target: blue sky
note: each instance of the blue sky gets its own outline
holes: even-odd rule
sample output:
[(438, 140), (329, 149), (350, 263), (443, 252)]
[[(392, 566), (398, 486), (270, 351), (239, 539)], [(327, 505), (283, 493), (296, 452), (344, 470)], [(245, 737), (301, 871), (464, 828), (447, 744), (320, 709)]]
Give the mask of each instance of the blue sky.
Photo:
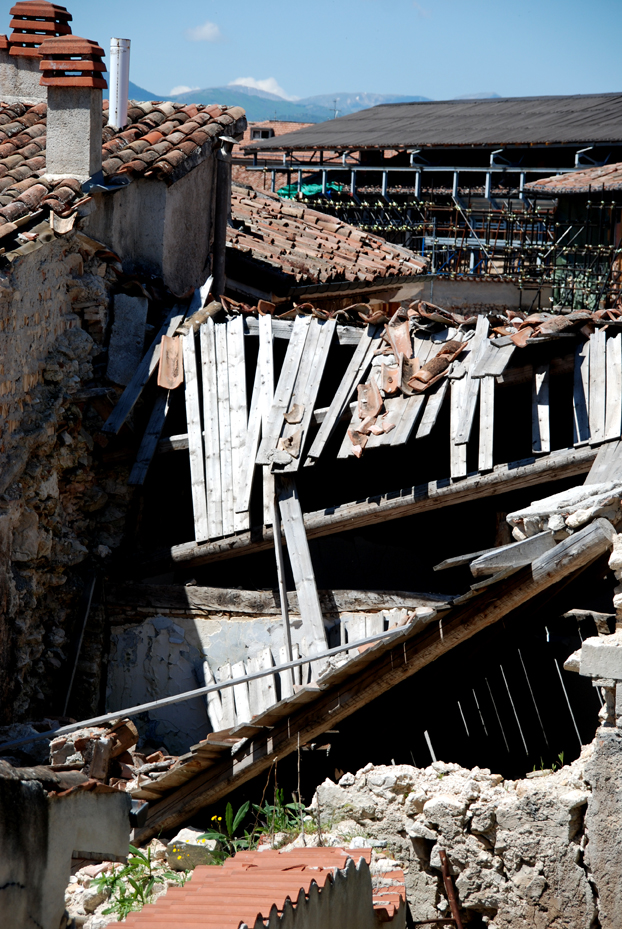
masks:
[(176, 88), (200, 88), (223, 85), (242, 79), (294, 99), (329, 92), (368, 92), (419, 95), (441, 100), (469, 93), (495, 92), (503, 96), (621, 91), (619, 38), (622, 34), (622, 2), (616, 0), (393, 0), (194, 0), (133, 2), (126, 0), (62, 0), (74, 16), (74, 33), (108, 46), (111, 35), (132, 39), (132, 81), (154, 93), (166, 95)]

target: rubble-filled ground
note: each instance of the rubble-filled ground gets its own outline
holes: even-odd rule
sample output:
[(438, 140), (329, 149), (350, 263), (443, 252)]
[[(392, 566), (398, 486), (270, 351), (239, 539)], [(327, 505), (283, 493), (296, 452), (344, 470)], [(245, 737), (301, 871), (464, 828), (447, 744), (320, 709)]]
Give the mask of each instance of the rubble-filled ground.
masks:
[[(440, 849), (446, 850), (464, 924), (492, 929), (573, 929), (599, 926), (599, 893), (590, 866), (590, 842), (585, 817), (596, 769), (595, 744), (585, 747), (580, 758), (558, 770), (533, 771), (523, 780), (508, 781), (484, 768), (465, 769), (456, 764), (439, 761), (422, 770), (408, 765), (376, 766), (369, 764), (357, 772), (344, 774), (337, 784), (328, 779), (319, 786), (302, 822), (292, 815), (286, 832), (265, 829), (257, 836), (259, 848), (312, 846), (373, 847), (372, 871), (375, 887), (382, 886), (387, 873), (403, 867), (410, 911), (414, 921), (450, 917), (451, 913), (441, 874)], [(200, 839), (201, 830), (185, 829), (167, 844), (156, 839), (150, 843), (155, 872), (163, 876), (153, 889), (156, 897), (187, 876), (197, 864), (219, 864), (211, 843)], [(112, 905), (108, 892), (97, 885), (97, 878), (122, 866), (111, 863), (85, 866), (72, 877), (66, 896), (68, 913), (87, 929), (100, 929), (117, 918), (117, 913), (103, 914)], [(588, 819), (592, 832), (599, 829), (597, 812)], [(614, 728), (612, 737), (618, 745), (618, 732)]]

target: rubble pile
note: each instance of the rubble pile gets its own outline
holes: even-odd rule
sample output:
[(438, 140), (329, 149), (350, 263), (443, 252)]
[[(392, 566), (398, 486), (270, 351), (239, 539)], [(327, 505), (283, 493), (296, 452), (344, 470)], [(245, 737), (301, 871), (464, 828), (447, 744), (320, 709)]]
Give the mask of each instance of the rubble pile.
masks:
[(135, 750), (140, 738), (135, 723), (128, 719), (123, 719), (107, 727), (103, 726), (80, 729), (66, 736), (58, 737), (50, 742), (50, 764), (53, 770), (78, 770), (90, 777), (122, 790), (130, 791), (159, 777), (161, 772), (170, 770), (178, 761), (177, 757), (169, 755), (164, 747), (148, 754)]
[(506, 519), (512, 528), (512, 535), (518, 542), (544, 531), (552, 531), (556, 540), (561, 541), (593, 520), (599, 518), (606, 518), (615, 525), (622, 517), (621, 501), (622, 497), (622, 483), (618, 481), (610, 481), (579, 486), (539, 500), (522, 509), (508, 514)]
[[(591, 791), (587, 773), (593, 749), (590, 745), (575, 762), (556, 771), (535, 771), (523, 780), (508, 781), (484, 768), (465, 769), (456, 764), (437, 762), (422, 770), (408, 765), (382, 766), (369, 764), (355, 774), (345, 774), (337, 783), (327, 780), (319, 786), (309, 810), (323, 825), (322, 839), (325, 844), (374, 847), (374, 868), (378, 873), (404, 867), (407, 893), (413, 921), (451, 917), (441, 875), (441, 850), (446, 850), (465, 925), (471, 922), (494, 929), (524, 929), (535, 926), (575, 927), (595, 925), (598, 907), (589, 862), (589, 845), (583, 820)], [(306, 844), (318, 844), (318, 833), (306, 836)]]

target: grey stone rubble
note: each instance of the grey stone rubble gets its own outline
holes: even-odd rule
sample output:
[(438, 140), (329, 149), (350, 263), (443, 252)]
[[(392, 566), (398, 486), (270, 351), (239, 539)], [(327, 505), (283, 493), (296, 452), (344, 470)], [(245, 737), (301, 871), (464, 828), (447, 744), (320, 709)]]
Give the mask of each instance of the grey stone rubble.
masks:
[(538, 533), (549, 530), (554, 531), (556, 540), (561, 540), (595, 519), (603, 517), (615, 524), (622, 516), (620, 501), (622, 497), (622, 484), (618, 481), (589, 484), (572, 488), (534, 502), (530, 506), (508, 514), (506, 519), (512, 528), (512, 534), (517, 541), (521, 541)]
[[(450, 916), (449, 905), (443, 888), (439, 850), (446, 849), (466, 924), (476, 918), (491, 929), (527, 929), (551, 927), (572, 929), (597, 925), (599, 888), (589, 862), (590, 838), (584, 820), (592, 796), (591, 783), (599, 772), (598, 742), (585, 748), (579, 760), (554, 772), (536, 772), (523, 780), (507, 781), (485, 769), (467, 770), (455, 764), (438, 761), (423, 770), (408, 765), (366, 766), (355, 774), (345, 774), (337, 784), (327, 780), (319, 786), (310, 808), (316, 814), (320, 810), (325, 843), (374, 846), (374, 866), (376, 870), (404, 867), (408, 900), (414, 921)], [(597, 812), (590, 810), (591, 836), (603, 827)], [(617, 755), (616, 767), (622, 774), (622, 754)], [(316, 835), (307, 837), (307, 843), (318, 843)]]

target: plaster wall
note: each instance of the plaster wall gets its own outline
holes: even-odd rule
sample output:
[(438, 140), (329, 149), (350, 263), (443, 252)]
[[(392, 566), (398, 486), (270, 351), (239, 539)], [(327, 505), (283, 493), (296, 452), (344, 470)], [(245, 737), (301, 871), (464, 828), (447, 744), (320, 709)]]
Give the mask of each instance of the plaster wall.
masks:
[(40, 59), (10, 55), (8, 50), (0, 50), (0, 99), (3, 103), (10, 104), (18, 102), (25, 103), (45, 102), (47, 98), (47, 88), (40, 85), (41, 72), (39, 67)]
[(130, 830), (129, 817), (131, 798), (118, 790), (103, 794), (76, 791), (64, 797), (49, 797), (38, 781), (19, 781), (17, 773), (11, 778), (0, 778), (0, 909), (2, 925), (20, 928), (59, 929), (65, 908), (64, 893), (70, 876), (72, 853), (86, 852), (97, 860), (126, 858), (128, 851)]
[(67, 176), (85, 181), (102, 170), (102, 89), (83, 87), (60, 87), (50, 86), (48, 90), (46, 161), (46, 176), (62, 178)]
[(549, 299), (552, 295), (552, 287), (542, 287), (538, 304), (538, 288), (520, 290), (519, 286), (512, 283), (493, 281), (448, 280), (426, 277), (416, 280), (412, 290), (412, 299), (422, 299), (436, 304), (448, 310), (460, 310), (468, 308), (474, 310), (495, 307), (510, 309), (537, 310), (540, 305), (545, 311), (552, 307)]
[(203, 284), (210, 271), (214, 224), (214, 159), (208, 152), (202, 161), (187, 174), (170, 186), (154, 178), (137, 179), (113, 193), (93, 193), (94, 203), (84, 225), (88, 234), (104, 243), (121, 258), (124, 272), (131, 273), (139, 271), (161, 277), (174, 294), (183, 295)]
[[(232, 663), (247, 659), (268, 646), (276, 657), (285, 643), (281, 618), (275, 615), (243, 618), (229, 618), (229, 614), (213, 614), (208, 618), (155, 616), (138, 625), (113, 626), (108, 669), (107, 712), (149, 702), (161, 696), (184, 692), (204, 685), (203, 661), (207, 660), (213, 674), (228, 661)], [(203, 697), (143, 714), (140, 720), (140, 733), (154, 742), (162, 741), (170, 752), (181, 754), (213, 730), (207, 714), (205, 701)], [(302, 639), (302, 624), (299, 616), (291, 615), (292, 644), (299, 644), (303, 655), (309, 652)]]

